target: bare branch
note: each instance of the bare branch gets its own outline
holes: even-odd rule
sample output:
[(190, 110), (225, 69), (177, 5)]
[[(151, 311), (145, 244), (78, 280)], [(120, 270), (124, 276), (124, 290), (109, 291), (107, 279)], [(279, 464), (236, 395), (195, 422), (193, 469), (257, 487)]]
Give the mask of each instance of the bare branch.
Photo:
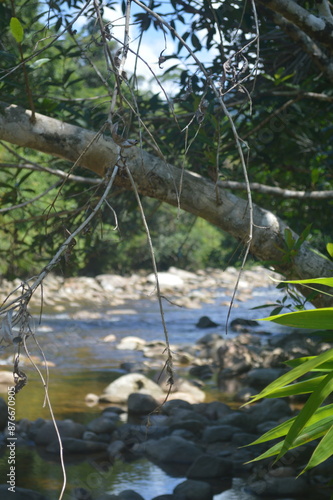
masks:
[[(333, 199), (333, 190), (313, 191), (298, 191), (260, 184), (261, 183), (250, 183), (250, 187), (252, 191), (254, 191), (265, 194), (270, 194), (276, 196), (280, 196), (284, 198), (293, 199), (311, 199), (318, 200), (329, 199)], [(231, 181), (218, 181), (218, 183), (221, 187), (226, 188), (237, 190), (246, 190), (246, 184), (241, 182)]]

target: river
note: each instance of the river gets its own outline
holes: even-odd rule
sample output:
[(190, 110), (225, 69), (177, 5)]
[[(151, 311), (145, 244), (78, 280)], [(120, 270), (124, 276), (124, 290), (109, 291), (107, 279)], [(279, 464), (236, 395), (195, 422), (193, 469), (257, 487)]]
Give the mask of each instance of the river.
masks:
[[(49, 370), (49, 389), (53, 410), (57, 420), (68, 418), (84, 423), (99, 415), (101, 410), (100, 406), (88, 407), (83, 400), (87, 393), (101, 394), (103, 388), (124, 372), (119, 368), (122, 361), (142, 361), (142, 353), (135, 351), (122, 351), (115, 348), (118, 341), (127, 336), (138, 336), (147, 341), (163, 340), (163, 330), (157, 303), (151, 300), (137, 300), (120, 307), (102, 308), (92, 306), (88, 309), (79, 308), (74, 314), (49, 310), (44, 311), (41, 324), (35, 315), (36, 335), (48, 361), (54, 364)], [(76, 486), (93, 491), (94, 498), (105, 491), (116, 494), (125, 489), (133, 489), (149, 500), (160, 494), (172, 493), (174, 486), (183, 481), (184, 477), (171, 477), (156, 466), (145, 460), (128, 463), (116, 462), (110, 470), (102, 471), (95, 459), (89, 459), (66, 464), (69, 491)], [(223, 289), (217, 292), (215, 302), (203, 304), (200, 309), (188, 309), (176, 307), (168, 301), (164, 301), (165, 315), (171, 344), (176, 345), (192, 344), (208, 331), (196, 328), (197, 319), (205, 315), (220, 325), (213, 331), (225, 335), (225, 325), (229, 307), (220, 304), (225, 300)], [(57, 499), (62, 479), (61, 469), (58, 463), (33, 448), (17, 448), (17, 485), (46, 493), (51, 500)], [(17, 420), (24, 418), (34, 420), (39, 417), (50, 419), (48, 407), (43, 407), (44, 391), (37, 373), (28, 362), (20, 367), (28, 374), (29, 384), (17, 395), (16, 414)], [(236, 318), (253, 319), (266, 314), (251, 308), (276, 299), (279, 293), (273, 285), (267, 288), (256, 288), (247, 302), (236, 301), (229, 320)], [(239, 479), (232, 488), (215, 495), (214, 500), (249, 500), (253, 498), (242, 487)], [(268, 331), (273, 334), (282, 329), (273, 323), (262, 323), (257, 329)], [(5, 453), (0, 459), (0, 477), (5, 478), (8, 466)], [(41, 356), (38, 347), (30, 337), (29, 348), (31, 354)], [(107, 343), (102, 339), (109, 334), (115, 334), (116, 343)], [(3, 369), (12, 361), (2, 356)], [(228, 335), (235, 335), (230, 330)], [(2, 397), (6, 396), (3, 389)]]

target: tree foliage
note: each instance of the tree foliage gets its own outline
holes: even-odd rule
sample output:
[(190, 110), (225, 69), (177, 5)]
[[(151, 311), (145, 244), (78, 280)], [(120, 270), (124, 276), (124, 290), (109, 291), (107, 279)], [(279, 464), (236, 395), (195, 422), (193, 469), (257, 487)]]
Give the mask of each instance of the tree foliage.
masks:
[[(300, 12), (281, 11), (284, 2), (204, 2), (132, 3), (130, 22), (136, 28), (142, 47), (152, 34), (165, 41), (164, 50), (156, 54), (157, 64), (146, 63), (146, 81), (152, 80), (158, 66), (166, 70), (159, 70), (158, 90), (171, 79), (177, 81), (177, 91), (156, 91), (156, 83), (147, 90), (141, 90), (142, 78), (130, 66), (122, 76), (117, 73), (126, 53), (134, 52), (144, 61), (145, 55), (135, 40), (118, 39), (114, 33), (126, 17), (117, 18), (120, 6), (125, 17), (127, 4), (118, 2), (49, 1), (43, 4), (17, 1), (0, 3), (1, 43), (1, 99), (88, 129), (102, 130), (105, 136), (111, 135), (105, 120), (117, 123), (122, 137), (135, 137), (146, 150), (181, 168), (194, 172), (244, 193), (244, 168), (239, 153), (243, 150), (255, 201), (269, 210), (279, 213), (297, 231), (302, 232), (308, 224), (312, 224), (311, 240), (323, 251), (330, 238), (330, 215), (331, 199), (306, 199), (306, 193), (331, 193), (332, 131), (331, 50), (331, 18), (318, 4), (305, 4)], [(3, 214), (1, 253), (5, 262), (9, 247), (15, 251), (15, 267), (9, 259), (1, 271), (13, 274), (30, 267), (36, 255), (47, 260), (66, 234), (78, 226), (100, 195), (101, 188), (93, 184), (94, 176), (76, 166), (75, 174), (85, 178), (84, 184), (56, 179), (47, 171), (26, 170), (37, 165), (68, 172), (68, 163), (24, 148), (12, 150), (4, 142), (1, 157), (1, 208), (19, 207)], [(113, 211), (105, 205), (103, 210), (72, 254), (70, 273), (80, 269), (93, 271), (91, 248), (96, 247), (114, 256), (114, 243), (123, 237), (110, 238), (102, 236), (101, 222), (106, 236), (113, 233), (114, 219)], [(135, 234), (137, 223), (136, 214), (125, 209), (131, 201), (119, 190), (111, 196), (119, 218), (125, 213), (126, 234)], [(325, 23), (325, 29), (316, 31), (302, 25), (300, 16), (306, 13)], [(164, 267), (174, 262), (178, 242), (174, 240), (170, 254), (159, 249)], [(305, 194), (302, 204), (287, 192)], [(235, 132), (229, 124), (232, 118), (240, 143), (235, 148)], [(105, 266), (117, 268), (117, 262), (104, 258)], [(19, 206), (40, 195), (38, 201)], [(204, 265), (208, 262), (199, 258), (197, 265)], [(279, 195), (272, 195), (268, 188), (274, 188)], [(173, 224), (173, 215), (163, 227)], [(131, 268), (130, 258), (124, 269)], [(223, 241), (222, 235), (214, 254)], [(183, 225), (189, 226), (185, 215)]]

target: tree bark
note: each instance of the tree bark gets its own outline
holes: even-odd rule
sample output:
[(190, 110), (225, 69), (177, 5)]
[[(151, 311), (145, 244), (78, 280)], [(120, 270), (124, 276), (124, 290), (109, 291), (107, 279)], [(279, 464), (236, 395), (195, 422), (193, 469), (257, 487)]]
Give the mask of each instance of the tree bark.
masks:
[[(130, 170), (140, 194), (161, 200), (203, 218), (244, 243), (248, 242), (249, 228), (249, 209), (247, 201), (234, 195), (212, 181), (192, 172), (182, 170), (169, 164), (137, 147), (133, 146), (121, 150), (121, 164), (125, 165)], [(0, 139), (21, 146), (33, 149), (66, 159), (103, 176), (108, 168), (113, 168), (119, 158), (119, 147), (112, 139), (97, 133), (36, 113), (36, 124), (30, 121), (31, 112), (17, 106), (0, 103)], [(253, 217), (254, 221), (253, 236), (250, 248), (251, 253), (261, 261), (268, 262), (277, 271), (283, 274), (288, 279), (303, 279), (333, 276), (333, 262), (311, 248), (307, 243), (303, 243), (295, 255), (287, 254), (284, 236), (285, 231), (288, 227), (281, 219), (271, 212), (254, 205)], [(117, 185), (131, 190), (130, 181), (124, 165), (115, 179)], [(321, 304), (330, 305), (333, 300), (322, 297)], [(293, 232), (293, 236), (296, 241), (298, 236)]]

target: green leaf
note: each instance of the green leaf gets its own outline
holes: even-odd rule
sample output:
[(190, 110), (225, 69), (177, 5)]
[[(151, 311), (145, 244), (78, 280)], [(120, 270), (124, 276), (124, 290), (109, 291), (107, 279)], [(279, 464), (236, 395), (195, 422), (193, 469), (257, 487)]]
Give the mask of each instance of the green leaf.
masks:
[(277, 458), (277, 460), (279, 459), (293, 446), (296, 439), (304, 428), (311, 417), (326, 398), (330, 395), (333, 390), (333, 372), (324, 377), (324, 378), (310, 397), (290, 428), (286, 436), (281, 449)]
[(317, 284), (326, 285), (330, 287), (333, 287), (333, 278), (329, 278), (326, 277), (322, 278), (309, 279), (301, 280), (291, 280), (283, 281), (280, 283), (299, 284), (308, 284), (312, 283), (313, 284)]
[[(308, 357), (304, 357), (291, 360), (285, 362), (286, 365), (292, 367), (292, 368), (298, 366), (307, 361), (316, 357), (314, 356), (310, 356)], [(312, 371), (325, 372), (329, 372), (333, 371), (333, 362), (326, 362), (311, 370)]]
[(289, 250), (293, 249), (295, 242), (295, 241), (292, 234), (291, 230), (288, 228), (286, 228), (284, 232), (285, 241), (287, 246)]
[(303, 363), (287, 373), (283, 375), (263, 389), (258, 395), (252, 397), (251, 401), (247, 402), (244, 406), (245, 406), (261, 399), (269, 396), (270, 394), (278, 389), (288, 385), (295, 380), (299, 378), (320, 365), (327, 361), (333, 361), (333, 349), (329, 349), (329, 350)]
[(277, 315), (271, 316), (267, 318), (261, 318), (257, 320), (261, 321), (272, 321), (282, 325), (294, 327), (298, 328), (327, 329), (333, 329), (333, 308), (322, 308), (320, 309), (315, 309), (311, 310), (299, 311)]
[(326, 248), (327, 251), (331, 258), (332, 257), (333, 259), (333, 243), (327, 243)]
[(329, 458), (333, 453), (333, 424), (321, 440), (317, 447), (315, 449), (308, 463), (302, 472), (303, 473), (308, 470), (318, 465)]
[[(333, 415), (317, 422), (310, 426), (305, 428), (303, 432), (298, 436), (293, 444), (289, 449), (293, 449), (306, 443), (312, 441), (321, 437), (329, 430), (333, 423)], [(280, 442), (274, 445), (265, 452), (264, 453), (248, 462), (249, 463), (257, 461), (277, 455), (281, 452), (284, 441), (280, 441)], [(250, 445), (258, 444), (259, 440), (252, 443)]]
[(10, 21), (10, 30), (17, 43), (21, 43), (23, 41), (24, 35), (24, 31), (21, 23), (18, 18), (14, 17), (12, 17)]
[[(271, 429), (264, 434), (259, 438), (247, 446), (259, 444), (281, 437), (286, 435), (293, 423), (297, 417), (293, 417)], [(320, 421), (321, 423), (329, 419), (333, 420), (333, 403), (319, 408), (309, 420), (307, 429), (310, 429), (312, 425), (316, 424)]]
[(34, 70), (42, 66), (51, 60), (49, 59), (51, 58), (41, 58), (34, 62), (30, 65), (30, 68)]
[(296, 395), (309, 393), (314, 391), (322, 380), (326, 377), (324, 375), (319, 377), (315, 377), (304, 381), (289, 385), (276, 390), (269, 395), (268, 398), (275, 398), (291, 396)]

